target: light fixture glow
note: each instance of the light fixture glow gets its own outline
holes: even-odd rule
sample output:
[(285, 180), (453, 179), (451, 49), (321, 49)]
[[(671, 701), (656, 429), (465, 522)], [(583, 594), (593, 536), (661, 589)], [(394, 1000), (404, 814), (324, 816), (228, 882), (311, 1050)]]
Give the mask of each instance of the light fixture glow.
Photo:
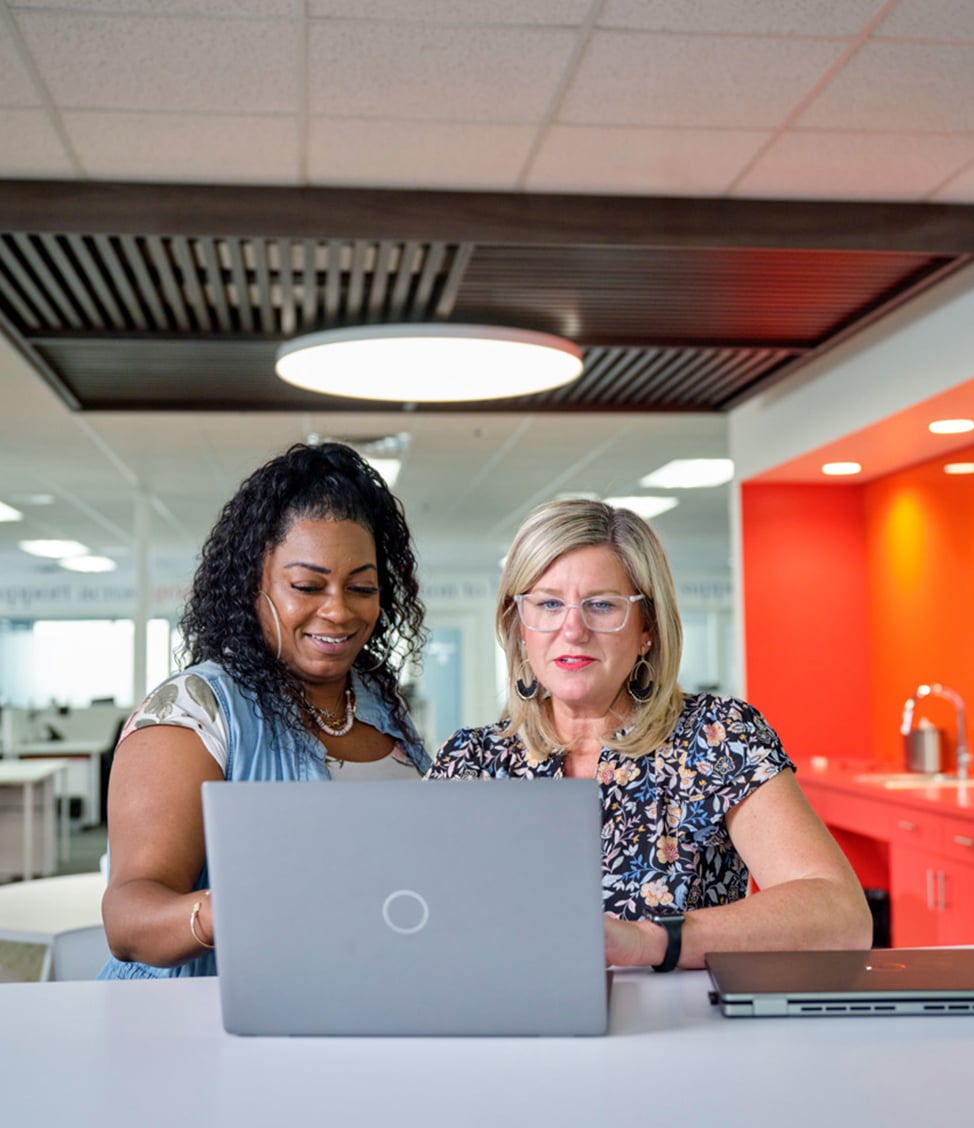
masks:
[(456, 402), (504, 398), (532, 394), (566, 384), (580, 375), (583, 365), (581, 350), (573, 343), (553, 335), (521, 329), (448, 323), (369, 325), (312, 333), (283, 344), (277, 352), (276, 371), (280, 378), (297, 387), (338, 397), (404, 402)]
[(672, 460), (640, 479), (640, 486), (651, 488), (677, 489), (690, 488), (708, 488), (724, 484), (733, 478), (734, 464), (732, 460), (727, 458), (695, 458)]
[(365, 455), (366, 460), (375, 471), (382, 477), (389, 489), (394, 488), (401, 468), (400, 460), (393, 458), (376, 458)]
[(117, 566), (115, 561), (108, 557), (97, 555), (80, 555), (66, 558), (59, 561), (61, 567), (72, 571), (84, 573), (103, 573), (116, 570)]
[(970, 462), (945, 463), (944, 470), (945, 473), (951, 475), (963, 475), (974, 474), (974, 463)]
[(20, 549), (28, 554), (46, 558), (57, 559), (88, 554), (89, 548), (79, 542), (68, 540), (25, 540), (19, 542)]
[(0, 501), (0, 522), (13, 522), (22, 520), (23, 516), (22, 512)]
[(850, 476), (858, 474), (862, 471), (862, 467), (860, 463), (852, 461), (837, 461), (823, 464), (821, 468), (823, 474), (831, 476)]
[(677, 498), (649, 495), (643, 496), (625, 496), (604, 498), (605, 503), (616, 508), (626, 508), (646, 519), (651, 519), (676, 507), (679, 503)]
[(936, 434), (959, 434), (969, 432), (974, 430), (974, 420), (968, 419), (942, 419), (930, 423), (928, 426), (930, 432)]

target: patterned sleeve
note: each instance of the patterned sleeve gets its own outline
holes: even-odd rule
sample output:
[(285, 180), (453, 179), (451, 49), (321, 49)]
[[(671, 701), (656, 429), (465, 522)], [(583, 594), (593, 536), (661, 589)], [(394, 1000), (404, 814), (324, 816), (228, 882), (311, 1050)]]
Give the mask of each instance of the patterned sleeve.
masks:
[(704, 699), (688, 731), (687, 766), (692, 767), (697, 775), (707, 777), (708, 803), (718, 805), (713, 813), (724, 815), (765, 782), (787, 768), (794, 770), (794, 764), (787, 755), (777, 734), (757, 709), (745, 701), (729, 697), (710, 697)]
[(226, 723), (212, 689), (204, 679), (193, 673), (180, 673), (173, 676), (152, 691), (130, 717), (119, 737), (119, 743), (134, 731), (154, 725), (167, 725), (190, 729), (196, 734), (225, 774), (228, 757), (228, 740)]
[(484, 738), (485, 729), (460, 729), (442, 744), (436, 755), (424, 779), (462, 779), (479, 778), (492, 774), (489, 770)]

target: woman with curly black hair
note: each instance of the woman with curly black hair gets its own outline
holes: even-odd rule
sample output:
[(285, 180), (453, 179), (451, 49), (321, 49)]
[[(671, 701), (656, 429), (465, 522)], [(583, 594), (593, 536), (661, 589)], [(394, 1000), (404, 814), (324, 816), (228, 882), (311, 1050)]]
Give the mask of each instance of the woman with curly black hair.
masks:
[(216, 974), (209, 896), (199, 787), (206, 780), (334, 780), (372, 778), (418, 779), (430, 764), (397, 686), (402, 665), (417, 657), (425, 636), (414, 554), (400, 503), (363, 458), (341, 443), (296, 445), (252, 474), (225, 506), (204, 547), (181, 625), (188, 665), (151, 692), (123, 729), (114, 757), (108, 803), (110, 877), (102, 911), (112, 955), (100, 978), (164, 977)]

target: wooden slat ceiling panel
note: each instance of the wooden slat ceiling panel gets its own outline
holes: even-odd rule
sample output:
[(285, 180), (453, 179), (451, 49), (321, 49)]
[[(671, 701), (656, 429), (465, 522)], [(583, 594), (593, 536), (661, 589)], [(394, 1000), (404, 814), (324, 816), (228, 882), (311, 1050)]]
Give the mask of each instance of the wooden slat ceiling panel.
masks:
[[(582, 346), (586, 367), (576, 383), (535, 396), (471, 403), (463, 411), (725, 410), (966, 263), (974, 250), (974, 209), (950, 207), (538, 196), (515, 194), (211, 188), (28, 182), (0, 186), (0, 327), (72, 409), (390, 410), (391, 404), (317, 396), (281, 383), (272, 372), (279, 342), (301, 333), (363, 323), (446, 321), (519, 326), (561, 334)], [(419, 405), (419, 411), (457, 410), (456, 405)]]

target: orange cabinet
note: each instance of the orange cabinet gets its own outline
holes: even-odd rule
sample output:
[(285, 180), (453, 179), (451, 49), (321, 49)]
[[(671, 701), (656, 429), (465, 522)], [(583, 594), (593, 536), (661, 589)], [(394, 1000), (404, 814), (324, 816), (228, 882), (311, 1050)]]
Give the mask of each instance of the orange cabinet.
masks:
[[(810, 802), (835, 835), (865, 885), (874, 885), (884, 880), (890, 896), (892, 944), (897, 947), (974, 944), (974, 813), (960, 817), (938, 809), (936, 803), (905, 803), (867, 785), (863, 794), (848, 788), (835, 788), (822, 781), (801, 781)], [(888, 871), (883, 875), (877, 873), (876, 858), (882, 856)]]

